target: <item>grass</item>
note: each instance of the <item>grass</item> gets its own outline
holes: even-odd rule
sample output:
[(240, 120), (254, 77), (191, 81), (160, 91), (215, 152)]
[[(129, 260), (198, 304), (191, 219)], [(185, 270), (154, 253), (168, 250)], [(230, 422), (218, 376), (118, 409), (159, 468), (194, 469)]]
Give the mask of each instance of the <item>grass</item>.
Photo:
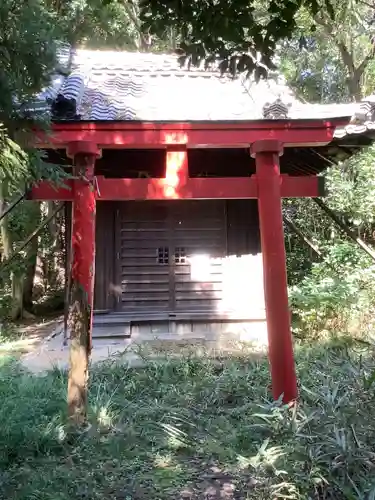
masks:
[(245, 358), (228, 359), (218, 363), (207, 358), (199, 359), (186, 355), (179, 361), (149, 362), (144, 369), (130, 370), (122, 366), (108, 364), (92, 369), (90, 393), (90, 426), (80, 433), (72, 434), (67, 431), (65, 416), (66, 375), (57, 370), (43, 377), (35, 377), (23, 372), (15, 362), (3, 359), (0, 369), (0, 498), (16, 500), (60, 500), (223, 499), (346, 499), (373, 500), (375, 496), (375, 382), (370, 378), (375, 368), (374, 356), (370, 349), (338, 342), (314, 348), (298, 347), (297, 364), (302, 399), (296, 409), (290, 409), (269, 400), (269, 380), (267, 361), (248, 362)]

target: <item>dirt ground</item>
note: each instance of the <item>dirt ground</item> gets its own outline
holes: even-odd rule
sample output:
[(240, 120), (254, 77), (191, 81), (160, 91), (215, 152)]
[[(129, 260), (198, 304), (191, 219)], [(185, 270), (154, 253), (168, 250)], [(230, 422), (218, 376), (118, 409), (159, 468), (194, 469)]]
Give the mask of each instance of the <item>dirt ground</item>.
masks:
[(18, 358), (23, 355), (34, 351), (55, 334), (57, 329), (63, 320), (64, 319), (60, 316), (25, 320), (15, 323), (14, 328), (16, 331), (14, 340), (10, 339), (0, 344), (0, 356), (11, 355)]
[[(207, 356), (214, 358), (224, 358), (228, 356), (245, 354), (257, 358), (265, 354), (265, 346), (261, 344), (234, 342), (229, 341), (221, 342), (209, 342), (204, 339), (172, 339), (166, 340), (156, 337), (151, 339), (149, 335), (145, 336), (134, 336), (130, 338), (94, 338), (91, 359), (92, 364), (104, 361), (110, 358), (133, 367), (142, 366), (146, 359), (156, 359), (160, 360), (164, 357), (180, 357), (184, 355)], [(63, 317), (57, 317), (25, 321), (15, 326), (18, 331), (14, 341), (10, 341), (0, 344), (0, 359), (7, 357), (17, 358), (28, 371), (35, 374), (42, 374), (54, 368), (65, 370), (69, 368), (69, 345), (64, 345), (63, 326)]]

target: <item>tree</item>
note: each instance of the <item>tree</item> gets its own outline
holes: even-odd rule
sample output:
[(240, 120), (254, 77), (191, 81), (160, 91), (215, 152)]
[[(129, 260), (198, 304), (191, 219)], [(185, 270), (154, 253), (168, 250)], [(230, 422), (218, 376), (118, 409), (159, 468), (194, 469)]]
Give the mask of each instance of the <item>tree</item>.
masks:
[(281, 59), (281, 67), (289, 82), (308, 102), (341, 102), (359, 100), (365, 95), (373, 91), (375, 71), (375, 48), (374, 44), (375, 30), (374, 17), (375, 9), (366, 3), (360, 1), (354, 2), (348, 0), (337, 5), (334, 22), (323, 10), (317, 14), (313, 15), (304, 8), (299, 11), (296, 20), (297, 25), (294, 39), (283, 41), (282, 48), (279, 52)]
[(124, 49), (133, 51), (164, 50), (170, 42), (170, 36), (162, 39), (150, 36), (143, 28), (139, 14), (139, 6), (137, 1), (123, 0), (109, 0), (105, 1), (99, 0), (44, 0), (44, 4), (48, 10), (59, 30), (59, 37), (67, 41), (70, 45), (91, 48)]
[[(297, 236), (287, 229), (288, 270), (293, 285), (291, 296), (292, 303), (302, 324), (301, 333), (316, 332), (322, 327), (339, 328), (345, 332), (355, 320), (357, 330), (367, 327), (372, 314), (375, 292), (371, 259), (360, 249), (346, 238), (345, 234), (310, 200), (289, 200), (284, 203), (284, 208), (292, 217), (297, 226), (305, 232), (322, 253), (323, 258), (320, 262), (311, 256), (308, 249)], [(283, 41), (280, 52), (280, 67), (298, 96), (310, 102), (340, 102), (357, 100), (374, 91), (375, 57), (372, 41), (373, 33), (372, 19), (374, 11), (365, 1), (340, 4), (336, 10), (336, 22), (332, 25), (322, 13), (319, 17), (313, 16), (304, 9), (299, 12), (295, 39)], [(345, 146), (342, 150), (342, 158), (325, 173), (328, 192), (326, 203), (355, 233), (370, 246), (375, 244), (374, 198), (375, 174), (374, 167), (375, 151), (373, 147), (363, 149), (349, 159), (345, 159)], [(331, 28), (332, 36), (326, 36)]]
[[(323, 14), (313, 17), (304, 10), (300, 10), (297, 20), (298, 28), (296, 32), (296, 40), (284, 41), (280, 53), (280, 65), (289, 83), (298, 94), (311, 102), (338, 102), (357, 99), (374, 88), (375, 53), (372, 41), (373, 37), (373, 18), (375, 9), (365, 2), (343, 3), (336, 10), (336, 24), (332, 26), (332, 37), (327, 36), (328, 25), (322, 24), (330, 21)], [(371, 243), (374, 223), (372, 198), (375, 181), (373, 168), (374, 148), (369, 148), (346, 161), (344, 148), (342, 159), (328, 170), (326, 178), (329, 189), (328, 201), (331, 207), (340, 212), (350, 226), (356, 229), (363, 238)], [(309, 201), (295, 200), (290, 204), (300, 210), (304, 226), (322, 241), (331, 240), (332, 228), (324, 224), (316, 225), (315, 220), (317, 216), (316, 207), (311, 207)]]
[[(55, 31), (51, 16), (39, 0), (30, 0), (24, 4), (13, 0), (2, 0), (0, 7), (0, 20), (2, 27), (0, 34), (0, 52), (1, 56), (0, 79), (0, 178), (5, 179), (12, 184), (16, 184), (31, 173), (30, 166), (33, 160), (41, 159), (36, 153), (32, 153), (32, 157), (25, 153), (21, 145), (16, 143), (16, 139), (26, 138), (22, 132), (30, 128), (31, 123), (24, 118), (30, 118), (27, 111), (36, 94), (45, 86), (49, 84), (51, 74), (56, 66), (56, 56)], [(36, 174), (37, 161), (33, 168), (33, 174)], [(38, 115), (34, 114), (33, 119), (38, 120)]]
[[(26, 142), (29, 126), (25, 120), (29, 103), (48, 81), (55, 64), (56, 53), (53, 32), (47, 13), (40, 2), (33, 0), (24, 6), (10, 0), (5, 0), (0, 7), (0, 18), (4, 27), (0, 34), (1, 64), (0, 79), (0, 205), (4, 210), (9, 199), (16, 193), (25, 189), (25, 185), (32, 177), (36, 178), (45, 176), (54, 171), (44, 162), (42, 153), (23, 150), (21, 136)], [(11, 285), (13, 302), (11, 317), (16, 318), (23, 314), (23, 301), (22, 276), (18, 273), (13, 272)], [(2, 219), (1, 232), (3, 247), (3, 257), (8, 258), (13, 251), (14, 239), (11, 227), (6, 219)], [(34, 118), (38, 122), (38, 115)], [(21, 142), (16, 142), (17, 137)]]
[(8, 0), (2, 0), (0, 7), (0, 21), (2, 25), (0, 36), (1, 61), (0, 74), (0, 121), (5, 127), (10, 138), (15, 140), (15, 133), (25, 125), (22, 115), (28, 104), (43, 87), (49, 84), (51, 73), (56, 65), (56, 32), (52, 18), (40, 0), (31, 0), (25, 3)]
[(329, 20), (334, 18), (336, 5), (329, 0), (266, 0), (262, 2), (258, 0), (173, 0), (142, 0), (141, 5), (141, 18), (144, 24), (144, 29), (160, 37), (164, 36), (167, 29), (173, 28), (177, 30), (180, 42), (180, 48), (183, 58), (187, 58), (190, 64), (197, 65), (204, 61), (208, 64), (218, 62), (222, 71), (254, 73), (257, 79), (266, 75), (266, 69), (274, 66), (273, 58), (280, 41), (292, 37), (297, 27), (296, 17), (302, 6), (315, 17), (323, 8)]

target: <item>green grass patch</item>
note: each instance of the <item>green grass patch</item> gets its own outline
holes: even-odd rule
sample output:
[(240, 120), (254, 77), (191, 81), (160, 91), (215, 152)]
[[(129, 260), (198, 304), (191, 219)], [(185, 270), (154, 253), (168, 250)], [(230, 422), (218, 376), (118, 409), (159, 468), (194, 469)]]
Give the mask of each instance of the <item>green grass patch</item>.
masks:
[(300, 347), (297, 352), (301, 399), (297, 408), (291, 409), (270, 401), (268, 364), (265, 360), (249, 362), (244, 357), (215, 362), (207, 358), (196, 359), (189, 355), (178, 361), (149, 362), (145, 368), (135, 370), (111, 364), (92, 369), (90, 392), (90, 424), (84, 432), (72, 435), (67, 431), (65, 414), (66, 374), (56, 371), (42, 377), (35, 377), (22, 371), (13, 361), (0, 365), (1, 424), (0, 429), (0, 498), (19, 500), (60, 500), (223, 499), (369, 499), (375, 499), (375, 383), (371, 377), (375, 368), (374, 358), (370, 347), (337, 343), (314, 348)]

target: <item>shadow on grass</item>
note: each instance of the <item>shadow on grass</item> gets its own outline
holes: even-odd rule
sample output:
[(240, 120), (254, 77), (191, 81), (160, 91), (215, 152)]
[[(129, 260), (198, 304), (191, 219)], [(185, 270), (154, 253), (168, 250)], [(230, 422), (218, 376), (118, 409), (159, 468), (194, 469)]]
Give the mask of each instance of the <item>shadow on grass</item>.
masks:
[(56, 370), (42, 377), (35, 377), (25, 372), (12, 360), (4, 361), (0, 368), (1, 414), (0, 443), (0, 497), (18, 500), (112, 499), (120, 500), (163, 499), (264, 499), (277, 498), (316, 499), (367, 498), (375, 486), (372, 482), (375, 469), (375, 402), (374, 387), (366, 383), (374, 369), (374, 359), (368, 346), (350, 346), (346, 343), (333, 342), (323, 345), (297, 348), (297, 367), (301, 385), (301, 401), (296, 409), (288, 409), (270, 401), (268, 364), (265, 358), (249, 362), (244, 356), (218, 361), (186, 355), (180, 360), (149, 361), (143, 369), (130, 369), (120, 364), (106, 363), (91, 370), (89, 426), (83, 433), (72, 435), (67, 433), (65, 411), (66, 375)]

